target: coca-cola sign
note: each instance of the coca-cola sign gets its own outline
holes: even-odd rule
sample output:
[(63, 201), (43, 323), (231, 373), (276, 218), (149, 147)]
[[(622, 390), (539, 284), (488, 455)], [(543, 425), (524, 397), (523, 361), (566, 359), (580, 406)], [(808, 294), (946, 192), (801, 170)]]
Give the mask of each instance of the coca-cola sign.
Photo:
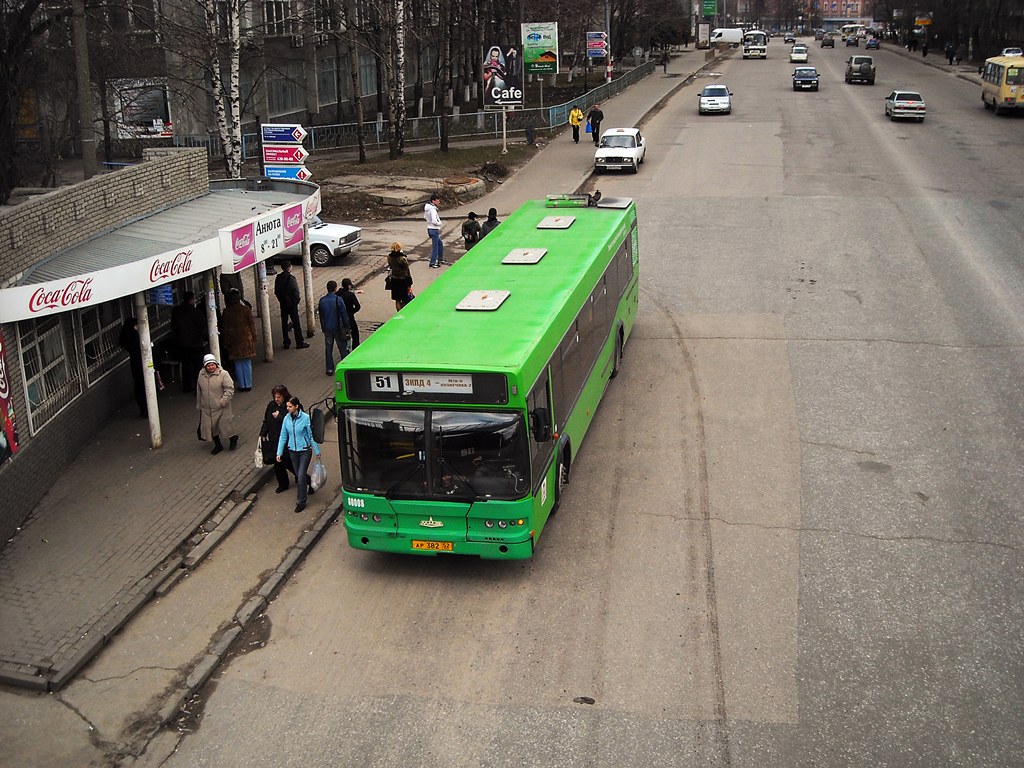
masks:
[(9, 397), (9, 384), (6, 370), (5, 347), (2, 334), (0, 334), (0, 401), (5, 400)]
[(40, 287), (32, 293), (29, 303), (29, 309), (32, 314), (58, 308), (72, 308), (78, 305), (84, 305), (90, 301), (92, 294), (91, 290), (92, 278), (76, 279), (71, 280), (62, 287), (48, 290), (44, 287)]
[(192, 269), (192, 249), (185, 251), (181, 251), (168, 258), (164, 255), (156, 257), (152, 261), (149, 273), (150, 282), (154, 284), (189, 274)]

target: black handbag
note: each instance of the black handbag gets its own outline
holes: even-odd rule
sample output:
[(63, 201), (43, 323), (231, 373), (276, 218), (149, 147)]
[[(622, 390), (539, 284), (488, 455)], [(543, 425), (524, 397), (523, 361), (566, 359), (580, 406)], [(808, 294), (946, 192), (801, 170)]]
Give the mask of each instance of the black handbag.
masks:
[(385, 276), (385, 290), (388, 291), (392, 290), (393, 286), (392, 278), (390, 274)]

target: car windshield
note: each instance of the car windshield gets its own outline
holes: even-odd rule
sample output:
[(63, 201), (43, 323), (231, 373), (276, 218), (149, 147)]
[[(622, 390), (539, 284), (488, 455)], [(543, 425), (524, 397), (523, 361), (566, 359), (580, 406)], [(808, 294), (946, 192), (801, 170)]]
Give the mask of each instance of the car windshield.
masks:
[(807, 47), (802, 45), (794, 45), (792, 51), (796, 53), (802, 53), (800, 52), (807, 53)]
[(509, 412), (451, 411), (438, 409), (348, 408), (339, 413), (343, 485), (350, 491), (379, 494), (389, 498), (486, 499), (519, 499), (529, 488), (529, 455), (524, 420), (520, 414)]
[(817, 74), (816, 69), (795, 69), (795, 75), (805, 77), (815, 77)]
[(604, 137), (601, 142), (601, 147), (620, 148), (632, 148), (636, 147), (636, 142), (634, 137), (630, 135), (613, 135)]
[(707, 86), (703, 92), (703, 96), (708, 97), (721, 97), (728, 96), (728, 88), (721, 86)]

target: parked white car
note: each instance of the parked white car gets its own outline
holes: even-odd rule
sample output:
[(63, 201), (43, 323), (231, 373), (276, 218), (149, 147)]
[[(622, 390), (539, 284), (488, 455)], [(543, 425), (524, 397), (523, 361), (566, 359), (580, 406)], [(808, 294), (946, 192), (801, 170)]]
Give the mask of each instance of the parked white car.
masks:
[(644, 162), (646, 147), (644, 139), (638, 128), (612, 128), (603, 132), (597, 149), (595, 153), (594, 166), (595, 172), (606, 170), (629, 170), (633, 173), (637, 173), (640, 164)]
[(1019, 47), (1007, 47), (1002, 50), (1001, 55), (1004, 56), (1015, 56), (1017, 57), (1024, 56), (1024, 51)]
[[(308, 234), (311, 262), (315, 266), (321, 267), (329, 265), (333, 258), (341, 258), (354, 252), (361, 244), (361, 228), (348, 225), (325, 222), (318, 217), (314, 217), (308, 224)], [(301, 260), (302, 251), (301, 243), (288, 248), (275, 257), (279, 260)]]
[(731, 114), (731, 98), (732, 94), (726, 85), (722, 84), (706, 85), (699, 95), (698, 112), (700, 115), (717, 112)]

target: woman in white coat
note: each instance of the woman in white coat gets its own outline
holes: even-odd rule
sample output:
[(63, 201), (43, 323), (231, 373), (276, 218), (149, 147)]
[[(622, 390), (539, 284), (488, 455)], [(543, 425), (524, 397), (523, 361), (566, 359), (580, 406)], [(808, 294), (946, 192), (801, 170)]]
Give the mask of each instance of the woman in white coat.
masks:
[(232, 408), (230, 404), (235, 392), (234, 383), (227, 371), (221, 368), (214, 355), (208, 353), (203, 359), (203, 368), (198, 375), (196, 388), (197, 400), (197, 408), (200, 412), (200, 437), (204, 440), (213, 439), (214, 447), (211, 452), (214, 456), (224, 450), (221, 440), (222, 435), (230, 435), (229, 450), (236, 450), (239, 436), (234, 432)]

